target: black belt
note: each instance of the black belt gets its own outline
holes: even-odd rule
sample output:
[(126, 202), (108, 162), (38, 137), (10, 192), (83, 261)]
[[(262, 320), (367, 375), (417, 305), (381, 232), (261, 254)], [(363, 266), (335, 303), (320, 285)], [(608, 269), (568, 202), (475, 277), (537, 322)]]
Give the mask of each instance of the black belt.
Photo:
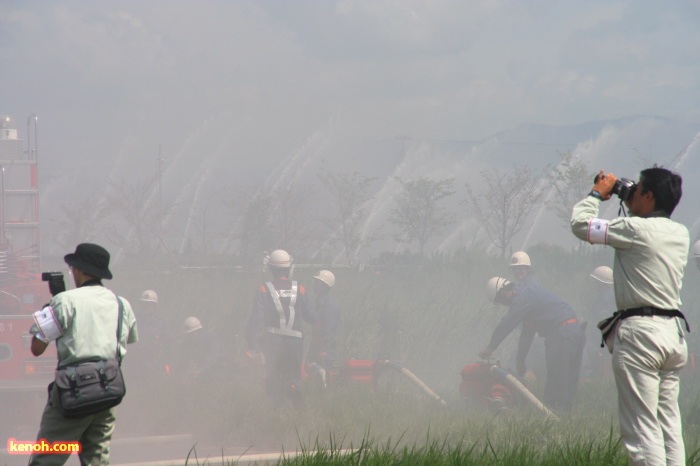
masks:
[(656, 308), (654, 307), (647, 306), (643, 307), (633, 308), (617, 311), (612, 316), (599, 323), (598, 326), (602, 333), (602, 338), (601, 347), (605, 347), (605, 341), (615, 328), (618, 321), (631, 317), (638, 316), (655, 316), (676, 317), (681, 318), (685, 321), (685, 325), (688, 332), (690, 332), (689, 325), (684, 315), (678, 310), (665, 310)]
[(654, 316), (677, 317), (682, 318), (685, 322), (687, 331), (691, 332), (687, 320), (681, 311), (675, 309), (673, 310), (665, 310), (652, 307), (646, 306), (644, 307), (632, 308), (618, 311), (614, 314), (620, 315), (620, 320), (635, 316)]

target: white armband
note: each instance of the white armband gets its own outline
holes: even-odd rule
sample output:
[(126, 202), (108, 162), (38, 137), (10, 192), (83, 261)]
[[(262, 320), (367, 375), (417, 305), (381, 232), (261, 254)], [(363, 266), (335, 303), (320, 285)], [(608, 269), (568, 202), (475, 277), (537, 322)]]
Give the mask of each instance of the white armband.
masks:
[(610, 221), (601, 219), (595, 218), (588, 221), (588, 226), (587, 239), (589, 243), (594, 244), (607, 244), (608, 229)]
[(39, 333), (43, 336), (43, 341), (48, 342), (53, 341), (62, 336), (63, 336), (63, 332), (55, 316), (51, 306), (48, 306), (32, 314), (39, 329)]

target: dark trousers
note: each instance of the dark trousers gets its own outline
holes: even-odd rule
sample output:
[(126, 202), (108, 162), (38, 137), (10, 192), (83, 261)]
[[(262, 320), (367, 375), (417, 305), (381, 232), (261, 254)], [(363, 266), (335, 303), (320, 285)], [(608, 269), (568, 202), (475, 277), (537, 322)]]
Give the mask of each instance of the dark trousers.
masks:
[(552, 409), (570, 410), (575, 396), (580, 374), (581, 364), (585, 342), (585, 332), (579, 321), (563, 325), (545, 337), (545, 354), (547, 378), (544, 390), (543, 403)]
[(300, 404), (303, 400), (301, 393), (301, 368), (303, 356), (303, 339), (269, 334), (264, 337), (263, 352), (265, 357), (266, 379), (266, 393), (273, 405), (281, 405), (285, 399), (289, 399), (296, 404)]

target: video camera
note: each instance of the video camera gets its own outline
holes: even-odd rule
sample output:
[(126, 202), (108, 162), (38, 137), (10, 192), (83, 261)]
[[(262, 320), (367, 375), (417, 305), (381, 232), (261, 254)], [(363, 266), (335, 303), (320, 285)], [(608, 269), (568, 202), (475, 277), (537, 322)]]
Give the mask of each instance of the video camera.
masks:
[(49, 286), (50, 293), (54, 296), (66, 290), (64, 280), (64, 276), (62, 272), (42, 272), (42, 281), (48, 282)]
[[(612, 193), (618, 195), (621, 201), (629, 200), (632, 196), (637, 187), (637, 183), (635, 181), (625, 178), (619, 178), (615, 183), (612, 189)], [(594, 184), (597, 183), (600, 175), (598, 173), (594, 179)]]

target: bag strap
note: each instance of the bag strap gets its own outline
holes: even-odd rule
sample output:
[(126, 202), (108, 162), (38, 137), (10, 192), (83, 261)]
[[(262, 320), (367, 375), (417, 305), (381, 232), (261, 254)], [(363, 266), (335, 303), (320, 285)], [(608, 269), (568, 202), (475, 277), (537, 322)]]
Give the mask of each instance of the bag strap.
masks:
[(120, 349), (120, 343), (122, 328), (124, 308), (122, 300), (114, 293), (117, 300), (118, 306), (118, 316), (117, 337), (116, 358), (120, 367), (122, 359)]
[(68, 365), (65, 369), (67, 375), (71, 386), (73, 389), (77, 389), (77, 373), (74, 367)]
[[(114, 293), (114, 294), (118, 304), (118, 316), (117, 337), (117, 341), (116, 352), (115, 356), (118, 362), (119, 366), (121, 366), (121, 361), (122, 359), (120, 351), (120, 343), (122, 327), (123, 319), (124, 308), (122, 300)], [(71, 366), (65, 366), (61, 365), (59, 360), (59, 362), (57, 365), (57, 370), (65, 368)], [(81, 362), (96, 362), (100, 360), (92, 360), (80, 361)]]

